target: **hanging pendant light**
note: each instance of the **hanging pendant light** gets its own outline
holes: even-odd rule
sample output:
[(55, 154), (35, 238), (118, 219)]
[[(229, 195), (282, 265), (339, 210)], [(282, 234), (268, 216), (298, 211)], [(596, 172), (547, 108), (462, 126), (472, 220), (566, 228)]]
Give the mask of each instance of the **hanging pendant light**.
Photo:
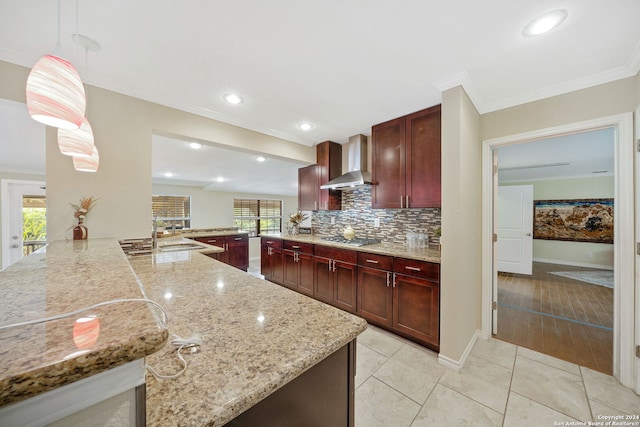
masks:
[(94, 145), (92, 156), (87, 158), (88, 157), (78, 157), (74, 156), (73, 161), (74, 167), (76, 171), (87, 172), (97, 172), (99, 165), (99, 154), (97, 149)]
[(92, 156), (94, 147), (94, 138), (92, 128), (86, 117), (85, 116), (79, 129), (58, 129), (58, 146), (61, 154), (71, 156), (88, 158)]
[[(78, 129), (82, 123), (85, 114), (86, 102), (83, 84), (78, 72), (72, 64), (58, 55), (46, 54), (33, 67), (27, 79), (26, 92), (27, 105), (29, 113), (33, 119), (44, 124), (64, 129)], [(60, 51), (60, 1), (58, 1), (58, 40), (55, 51)]]

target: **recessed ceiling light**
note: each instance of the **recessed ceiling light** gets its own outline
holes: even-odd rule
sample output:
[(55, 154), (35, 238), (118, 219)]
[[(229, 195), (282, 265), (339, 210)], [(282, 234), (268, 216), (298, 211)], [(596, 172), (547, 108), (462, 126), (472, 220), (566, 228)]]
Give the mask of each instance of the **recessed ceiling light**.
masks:
[(243, 98), (236, 94), (231, 93), (229, 94), (225, 94), (223, 98), (228, 102), (232, 104), (239, 104), (243, 102)]
[(165, 174), (164, 172), (164, 176), (168, 178), (170, 178), (174, 176), (174, 174), (170, 172), (166, 172)]
[(220, 177), (216, 178), (216, 181), (220, 183), (224, 182), (225, 180), (225, 178), (223, 177)]
[(202, 148), (202, 144), (195, 142), (191, 142), (187, 145), (189, 145), (189, 147), (195, 150)]
[(559, 25), (567, 18), (568, 14), (566, 10), (558, 9), (544, 14), (536, 18), (526, 25), (522, 32), (523, 35), (527, 37), (532, 37), (546, 33)]
[(263, 162), (266, 161), (266, 158), (262, 156), (260, 156), (255, 159), (259, 162)]
[(298, 126), (301, 130), (306, 131), (307, 131), (313, 128), (315, 126), (311, 123), (307, 122), (303, 122), (298, 125)]

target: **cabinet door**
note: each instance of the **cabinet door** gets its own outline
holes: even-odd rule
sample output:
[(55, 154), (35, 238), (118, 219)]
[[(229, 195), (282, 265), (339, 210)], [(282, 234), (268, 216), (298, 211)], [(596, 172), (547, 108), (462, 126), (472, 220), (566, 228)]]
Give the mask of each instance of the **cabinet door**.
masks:
[[(319, 185), (323, 185), (332, 179), (336, 178), (342, 174), (342, 145), (331, 141), (326, 141), (316, 145), (316, 156), (318, 167)], [(318, 201), (317, 210), (341, 210), (341, 202), (342, 192), (338, 190), (328, 190), (318, 189)]]
[(316, 256), (314, 259), (314, 290), (313, 294), (314, 298), (329, 304), (333, 304), (333, 281), (332, 260)]
[(393, 328), (402, 333), (416, 338), (437, 348), (439, 344), (439, 284), (433, 281), (399, 274), (394, 274), (393, 299), (394, 303), (393, 312)]
[(409, 197), (408, 205), (405, 201), (405, 207), (420, 208), (441, 207), (441, 109), (440, 105), (406, 116), (406, 193)]
[(278, 284), (282, 284), (284, 279), (283, 258), (283, 250), (279, 248), (272, 247), (271, 261), (272, 269), (272, 277), (271, 281)]
[(301, 253), (298, 257), (299, 272), (298, 281), (298, 291), (309, 296), (313, 296), (314, 286), (314, 268), (313, 255)]
[(271, 281), (272, 276), (273, 272), (272, 259), (270, 255), (269, 246), (265, 244), (261, 245), (261, 249), (260, 253), (261, 253), (260, 259), (261, 267), (261, 273), (265, 279)]
[[(195, 240), (207, 244), (214, 246), (220, 247), (224, 249), (225, 247), (226, 240), (225, 236), (206, 236), (204, 237), (200, 237), (193, 239)], [(226, 250), (225, 252), (206, 254), (208, 256), (219, 261), (227, 263), (227, 255)]]
[(392, 273), (387, 271), (374, 269), (360, 266), (358, 269), (358, 294), (357, 305), (358, 309), (357, 313), (362, 317), (372, 322), (372, 323), (390, 327), (392, 326), (392, 304), (393, 290), (391, 286)]
[(296, 252), (289, 250), (283, 250), (283, 267), (284, 275), (282, 283), (285, 286), (291, 289), (297, 290), (298, 284), (298, 273), (299, 267), (298, 265)]
[(335, 261), (335, 270), (333, 275), (334, 283), (333, 287), (334, 291), (334, 298), (333, 305), (351, 313), (356, 313), (357, 309), (356, 300), (357, 302), (357, 267), (356, 265), (344, 263), (339, 261)]
[(309, 211), (318, 210), (318, 203), (320, 187), (319, 178), (319, 165), (311, 165), (309, 166), (298, 169), (298, 209), (300, 210)]
[(245, 236), (227, 236), (227, 263), (246, 272), (249, 264), (248, 243), (248, 238)]
[(373, 209), (386, 208), (392, 209), (404, 207), (405, 187), (405, 135), (406, 129), (404, 116), (372, 127), (372, 179), (373, 183), (372, 190), (372, 205)]

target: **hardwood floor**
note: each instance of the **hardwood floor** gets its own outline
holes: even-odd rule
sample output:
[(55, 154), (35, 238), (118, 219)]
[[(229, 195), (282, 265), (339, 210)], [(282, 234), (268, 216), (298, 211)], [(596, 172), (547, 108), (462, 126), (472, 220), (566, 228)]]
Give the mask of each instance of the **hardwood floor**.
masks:
[(588, 271), (593, 269), (533, 262), (533, 276), (504, 273), (498, 274), (498, 329), (497, 338), (611, 375), (612, 371), (613, 339), (613, 289), (555, 275), (550, 273), (554, 271)]

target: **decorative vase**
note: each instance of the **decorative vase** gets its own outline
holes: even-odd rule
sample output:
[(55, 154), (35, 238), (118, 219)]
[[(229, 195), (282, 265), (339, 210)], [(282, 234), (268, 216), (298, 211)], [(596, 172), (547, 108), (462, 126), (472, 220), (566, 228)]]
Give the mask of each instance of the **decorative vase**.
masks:
[(73, 228), (73, 240), (86, 240), (88, 237), (88, 229), (84, 226), (82, 222), (79, 222), (78, 225)]
[(293, 235), (294, 236), (299, 234), (299, 230), (300, 224), (295, 224), (292, 226), (291, 235)]
[(355, 238), (355, 231), (350, 225), (346, 225), (348, 226), (343, 230), (343, 237), (348, 240), (351, 240)]

